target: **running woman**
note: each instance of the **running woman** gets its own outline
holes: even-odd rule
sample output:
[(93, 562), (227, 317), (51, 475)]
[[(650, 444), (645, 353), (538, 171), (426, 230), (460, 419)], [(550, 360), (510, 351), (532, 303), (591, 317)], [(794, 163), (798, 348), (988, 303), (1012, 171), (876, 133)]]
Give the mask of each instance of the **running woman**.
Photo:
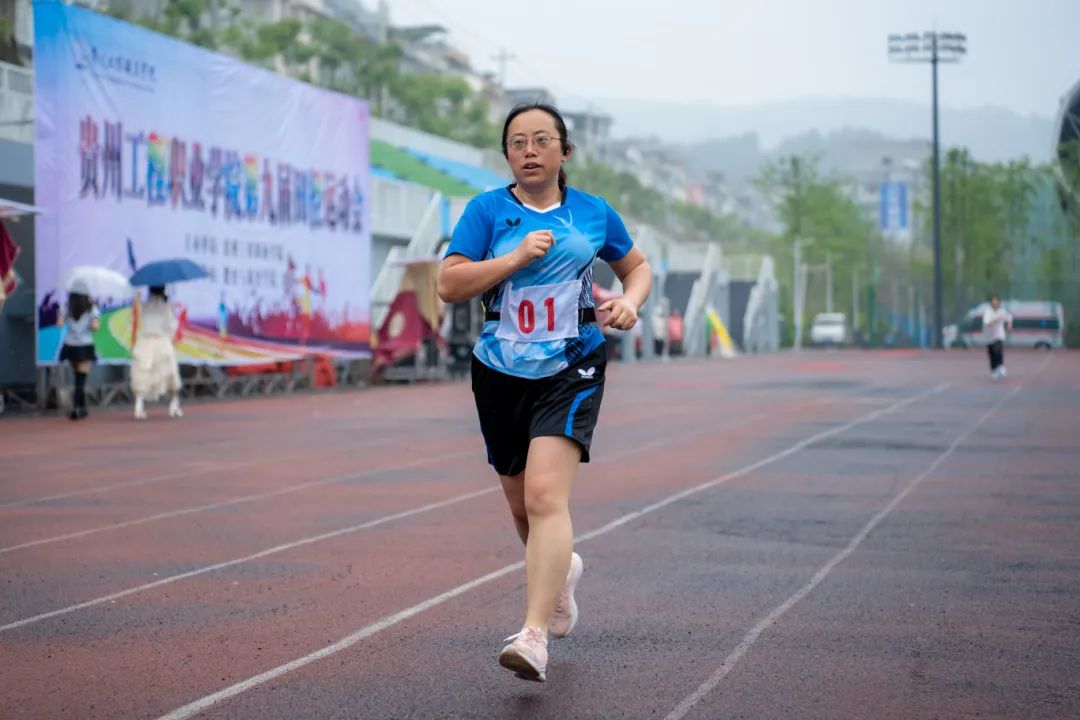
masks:
[(1011, 331), (1013, 318), (1011, 314), (1002, 307), (1000, 298), (995, 294), (990, 297), (989, 306), (984, 312), (982, 320), (984, 332), (988, 340), (987, 347), (992, 380), (1005, 377), (1007, 373), (1004, 363), (1004, 344), (1007, 336), (1007, 332)]
[(604, 324), (620, 330), (631, 330), (650, 291), (652, 273), (643, 253), (635, 247), (621, 219), (605, 200), (568, 187), (563, 167), (573, 150), (563, 118), (555, 108), (544, 104), (516, 106), (505, 119), (501, 148), (516, 182), (474, 198), (467, 206), (453, 234), (439, 274), (438, 291), (445, 302), (460, 302), (481, 294), (486, 318), (472, 358), (472, 387), (489, 461), (498, 473), (518, 535), (524, 543), (527, 585), (525, 618), (521, 631), (510, 637), (499, 655), (500, 664), (528, 680), (545, 681), (549, 637), (564, 637), (576, 626), (578, 613), (573, 591), (584, 570), (581, 557), (574, 552), (569, 496), (579, 462), (589, 462), (589, 450), (603, 395), (606, 361), (603, 333), (596, 324), (592, 265), (597, 256), (608, 263), (623, 283), (623, 295), (605, 302), (598, 310), (610, 312)]

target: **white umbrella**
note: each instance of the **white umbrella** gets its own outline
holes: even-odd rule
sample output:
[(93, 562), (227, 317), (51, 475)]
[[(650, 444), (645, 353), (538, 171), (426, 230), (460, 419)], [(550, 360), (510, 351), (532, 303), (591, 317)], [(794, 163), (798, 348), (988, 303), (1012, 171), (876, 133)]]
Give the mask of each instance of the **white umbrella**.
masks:
[(76, 283), (83, 285), (90, 295), (96, 297), (108, 297), (120, 299), (130, 298), (134, 294), (134, 289), (125, 276), (116, 271), (109, 268), (98, 266), (78, 266), (69, 270), (61, 276), (60, 287), (69, 292)]
[(0, 198), (0, 218), (17, 218), (22, 215), (31, 214), (38, 214), (43, 212), (43, 209), (37, 206), (17, 202)]

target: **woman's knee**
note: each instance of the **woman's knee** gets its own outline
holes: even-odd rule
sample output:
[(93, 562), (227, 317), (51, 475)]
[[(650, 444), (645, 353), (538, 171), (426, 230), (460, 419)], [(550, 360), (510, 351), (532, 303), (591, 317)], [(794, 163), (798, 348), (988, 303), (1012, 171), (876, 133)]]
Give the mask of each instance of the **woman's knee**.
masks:
[(568, 493), (555, 483), (545, 482), (543, 483), (536, 483), (532, 486), (526, 483), (524, 502), (526, 512), (529, 517), (548, 517), (568, 513)]

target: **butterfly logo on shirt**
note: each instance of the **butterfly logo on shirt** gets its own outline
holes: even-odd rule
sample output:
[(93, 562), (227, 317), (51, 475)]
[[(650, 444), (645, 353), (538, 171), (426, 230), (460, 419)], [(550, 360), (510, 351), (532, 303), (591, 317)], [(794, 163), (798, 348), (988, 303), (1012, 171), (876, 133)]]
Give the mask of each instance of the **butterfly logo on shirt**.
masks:
[(514, 228), (519, 226), (521, 222), (521, 218), (516, 218), (512, 219), (508, 218), (505, 221), (508, 227)]

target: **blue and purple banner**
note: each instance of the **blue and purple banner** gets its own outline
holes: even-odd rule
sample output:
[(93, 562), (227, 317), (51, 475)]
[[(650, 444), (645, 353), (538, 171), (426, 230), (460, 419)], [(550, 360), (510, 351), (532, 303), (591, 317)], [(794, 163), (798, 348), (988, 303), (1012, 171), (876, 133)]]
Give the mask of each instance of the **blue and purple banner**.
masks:
[[(128, 275), (145, 262), (171, 257), (188, 257), (208, 268), (210, 278), (169, 288), (183, 325), (177, 352), (183, 362), (232, 363), (259, 362), (315, 352), (360, 355), (369, 353), (371, 263), (369, 134), (368, 107), (362, 100), (326, 91), (77, 7), (42, 1), (35, 3), (35, 110), (36, 204), (46, 209), (35, 226), (39, 364), (54, 364), (63, 332), (54, 321), (66, 293), (57, 285), (65, 270), (82, 265), (106, 266)], [(96, 342), (102, 360), (126, 362), (130, 352), (131, 311), (125, 298), (96, 298), (105, 315)]]

